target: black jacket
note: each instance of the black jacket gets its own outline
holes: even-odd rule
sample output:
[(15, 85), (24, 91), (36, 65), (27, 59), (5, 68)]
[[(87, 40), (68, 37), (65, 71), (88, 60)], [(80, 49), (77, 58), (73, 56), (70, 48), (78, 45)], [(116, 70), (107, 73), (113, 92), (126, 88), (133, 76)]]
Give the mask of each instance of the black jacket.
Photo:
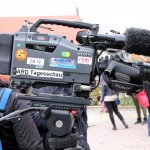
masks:
[[(40, 136), (36, 126), (32, 118), (30, 113), (27, 113), (23, 115), (21, 120), (14, 120), (4, 124), (0, 125), (0, 138), (2, 142), (3, 150), (44, 150), (42, 140)], [(21, 109), (27, 108), (26, 102), (23, 100), (16, 100), (16, 93), (14, 92), (12, 92), (11, 96), (10, 96), (5, 110), (4, 115), (6, 115), (16, 110)]]

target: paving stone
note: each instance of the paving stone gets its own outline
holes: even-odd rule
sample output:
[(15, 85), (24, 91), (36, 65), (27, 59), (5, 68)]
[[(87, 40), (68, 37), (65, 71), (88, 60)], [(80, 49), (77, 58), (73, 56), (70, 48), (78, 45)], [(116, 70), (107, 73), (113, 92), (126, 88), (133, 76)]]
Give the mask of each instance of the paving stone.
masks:
[(89, 126), (88, 131), (88, 142), (91, 148), (91, 150), (150, 150), (150, 136), (148, 136), (148, 129), (147, 124), (143, 125), (139, 124), (134, 124), (137, 118), (135, 109), (133, 108), (119, 108), (119, 109), (125, 120), (129, 126), (128, 130), (125, 128), (117, 116), (114, 113), (117, 129), (116, 131), (112, 130), (112, 125), (110, 121), (108, 113), (101, 113), (99, 107), (95, 107), (97, 108), (91, 109), (88, 108), (88, 122)]

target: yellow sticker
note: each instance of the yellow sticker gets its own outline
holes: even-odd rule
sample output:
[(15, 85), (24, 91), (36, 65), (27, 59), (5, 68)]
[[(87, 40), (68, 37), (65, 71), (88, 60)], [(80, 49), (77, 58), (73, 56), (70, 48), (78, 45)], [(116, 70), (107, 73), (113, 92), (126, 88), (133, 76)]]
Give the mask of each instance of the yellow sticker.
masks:
[(22, 49), (18, 49), (15, 54), (17, 60), (22, 61), (26, 59), (27, 58), (27, 54), (26, 50)]
[(70, 57), (70, 52), (63, 51), (61, 54), (63, 57)]

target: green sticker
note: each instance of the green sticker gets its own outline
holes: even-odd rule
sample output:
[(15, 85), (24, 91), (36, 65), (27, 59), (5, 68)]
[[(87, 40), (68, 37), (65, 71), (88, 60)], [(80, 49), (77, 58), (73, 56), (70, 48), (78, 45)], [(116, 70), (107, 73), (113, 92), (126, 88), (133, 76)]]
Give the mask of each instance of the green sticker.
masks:
[(61, 54), (63, 57), (70, 57), (70, 52), (63, 51)]
[(17, 47), (21, 47), (21, 44), (19, 43), (18, 42)]

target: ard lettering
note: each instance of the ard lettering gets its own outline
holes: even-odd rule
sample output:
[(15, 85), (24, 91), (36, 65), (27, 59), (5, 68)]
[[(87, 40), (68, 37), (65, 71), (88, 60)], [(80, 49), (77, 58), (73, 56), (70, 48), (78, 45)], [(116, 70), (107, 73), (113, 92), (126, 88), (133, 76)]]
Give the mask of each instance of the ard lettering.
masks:
[(17, 73), (17, 74), (21, 74), (26, 75), (29, 73), (29, 72), (30, 71), (21, 69), (19, 70), (18, 68)]

